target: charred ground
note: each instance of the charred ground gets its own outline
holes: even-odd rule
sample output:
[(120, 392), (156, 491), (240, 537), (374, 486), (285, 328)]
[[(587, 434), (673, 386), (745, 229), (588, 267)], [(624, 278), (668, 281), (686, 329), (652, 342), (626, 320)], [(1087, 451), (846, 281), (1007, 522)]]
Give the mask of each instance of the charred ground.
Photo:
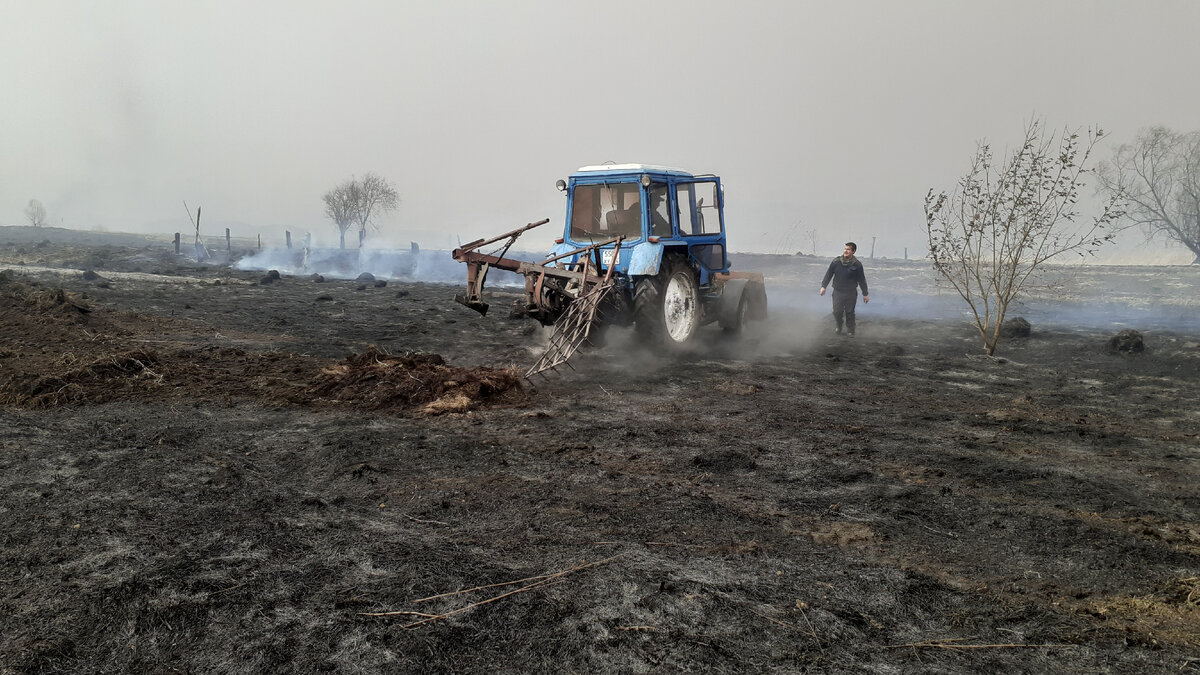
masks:
[[(0, 672), (75, 672), (506, 671), (645, 672), (658, 670), (923, 672), (940, 671), (1177, 672), (1200, 668), (1200, 414), (1200, 337), (1187, 330), (1147, 329), (1141, 354), (1113, 354), (1107, 342), (1117, 330), (1042, 327), (1002, 346), (1003, 359), (983, 358), (970, 328), (959, 320), (883, 318), (862, 307), (858, 340), (834, 340), (822, 315), (783, 303), (768, 324), (735, 341), (713, 330), (704, 348), (668, 361), (639, 351), (624, 336), (574, 362), (577, 370), (531, 386), (518, 379), (545, 336), (535, 323), (499, 316), (479, 317), (450, 301), (455, 287), (393, 281), (384, 286), (294, 276), (262, 284), (262, 274), (188, 263), (160, 244), (35, 239), (6, 244), (1, 238), (0, 326)], [(901, 288), (877, 275), (874, 299)], [(775, 293), (802, 292), (777, 274)]]

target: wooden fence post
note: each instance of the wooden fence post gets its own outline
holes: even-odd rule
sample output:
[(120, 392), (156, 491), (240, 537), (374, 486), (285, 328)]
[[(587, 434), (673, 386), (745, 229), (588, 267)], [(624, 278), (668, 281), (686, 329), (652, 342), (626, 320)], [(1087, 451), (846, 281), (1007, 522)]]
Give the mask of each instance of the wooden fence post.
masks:
[(180, 254), (180, 233), (176, 232), (174, 235), (174, 244), (175, 254), (178, 255)]
[(230, 228), (226, 227), (225, 230), (225, 235), (227, 246), (227, 251), (231, 250), (231, 245)]

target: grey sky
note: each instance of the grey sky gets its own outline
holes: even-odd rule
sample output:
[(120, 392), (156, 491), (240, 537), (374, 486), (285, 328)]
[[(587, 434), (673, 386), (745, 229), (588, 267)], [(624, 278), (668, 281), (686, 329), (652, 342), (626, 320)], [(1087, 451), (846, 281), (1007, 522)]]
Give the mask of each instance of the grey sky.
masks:
[(32, 197), (45, 203), (51, 224), (74, 228), (172, 232), (188, 227), (181, 201), (203, 207), (205, 224), (281, 239), (283, 228), (333, 238), (320, 196), (340, 180), (372, 170), (394, 181), (404, 201), (381, 225), (389, 238), (440, 248), (547, 217), (559, 228), (565, 208), (553, 182), (579, 166), (607, 161), (655, 163), (720, 174), (726, 183), (727, 221), (733, 251), (790, 252), (810, 247), (802, 233), (815, 228), (822, 253), (835, 254), (841, 241), (878, 239), (877, 256), (921, 255), (921, 199), (928, 188), (950, 189), (982, 137), (999, 147), (1015, 142), (1034, 113), (1052, 127), (1100, 125), (1112, 133), (1110, 143), (1129, 142), (1145, 125), (1162, 124), (1181, 130), (1199, 129), (1200, 2), (1033, 1), (687, 2), (179, 2), (114, 0), (102, 3), (0, 0), (0, 225), (24, 224), (23, 210)]

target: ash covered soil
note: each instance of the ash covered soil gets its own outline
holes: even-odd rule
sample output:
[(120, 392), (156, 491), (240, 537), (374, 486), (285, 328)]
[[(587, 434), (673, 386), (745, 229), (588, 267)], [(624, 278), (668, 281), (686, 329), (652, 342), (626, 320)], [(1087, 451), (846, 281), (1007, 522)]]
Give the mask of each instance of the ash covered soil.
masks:
[[(285, 274), (265, 284), (262, 274), (176, 257), (168, 244), (0, 229), (0, 324), (0, 672), (948, 672), (1200, 672), (1200, 332), (1191, 327), (1117, 325), (1073, 328), (1035, 320), (1031, 336), (1002, 343), (998, 358), (983, 358), (977, 337), (962, 319), (886, 309), (924, 269), (917, 264), (869, 264), (873, 303), (859, 306), (859, 338), (834, 337), (822, 298), (789, 304), (788, 297), (813, 297), (825, 260), (753, 259), (739, 268), (767, 267), (773, 318), (734, 339), (711, 327), (695, 351), (668, 360), (638, 349), (626, 331), (614, 330), (607, 348), (578, 355), (571, 369), (531, 385), (520, 378), (548, 336), (536, 322), (507, 317), (511, 291), (497, 290), (486, 318), (451, 301), (459, 286), (389, 280), (386, 285)], [(1144, 284), (1195, 296), (1197, 271), (1146, 269)], [(1144, 352), (1112, 353), (1107, 342), (1121, 327), (1143, 330)], [(1111, 270), (1096, 268), (1078, 281), (1102, 287)]]

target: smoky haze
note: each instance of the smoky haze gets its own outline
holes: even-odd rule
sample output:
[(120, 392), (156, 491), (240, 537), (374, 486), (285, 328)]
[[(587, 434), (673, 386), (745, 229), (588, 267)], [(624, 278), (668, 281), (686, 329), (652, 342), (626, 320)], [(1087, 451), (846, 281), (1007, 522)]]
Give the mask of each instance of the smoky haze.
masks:
[[(1194, 129), (1200, 89), (1190, 87), (1200, 50), (1191, 33), (1200, 22), (1200, 4), (1183, 0), (1137, 3), (1119, 1), (887, 2), (824, 3), (608, 2), (600, 12), (593, 4), (519, 1), (500, 3), (195, 3), (122, 0), (91, 4), (3, 1), (0, 44), (0, 225), (20, 225), (30, 198), (44, 203), (50, 226), (165, 233), (189, 229), (182, 202), (205, 209), (202, 227), (281, 245), (284, 232), (329, 236), (335, 229), (324, 217), (321, 195), (340, 181), (372, 170), (396, 183), (401, 208), (378, 221), (383, 241), (443, 249), (548, 216), (559, 227), (564, 203), (552, 183), (579, 166), (607, 161), (658, 163), (722, 175), (725, 182), (730, 249), (753, 252), (835, 254), (844, 240), (877, 240), (876, 255), (895, 259), (923, 253), (921, 200), (928, 188), (951, 189), (981, 138), (1000, 146), (1018, 139), (1026, 119), (1042, 115), (1050, 127), (1102, 125), (1121, 143), (1149, 124)], [(1147, 250), (1132, 235), (1116, 250), (1126, 261), (1189, 262), (1181, 250)], [(553, 233), (530, 235), (530, 250), (547, 249)]]

